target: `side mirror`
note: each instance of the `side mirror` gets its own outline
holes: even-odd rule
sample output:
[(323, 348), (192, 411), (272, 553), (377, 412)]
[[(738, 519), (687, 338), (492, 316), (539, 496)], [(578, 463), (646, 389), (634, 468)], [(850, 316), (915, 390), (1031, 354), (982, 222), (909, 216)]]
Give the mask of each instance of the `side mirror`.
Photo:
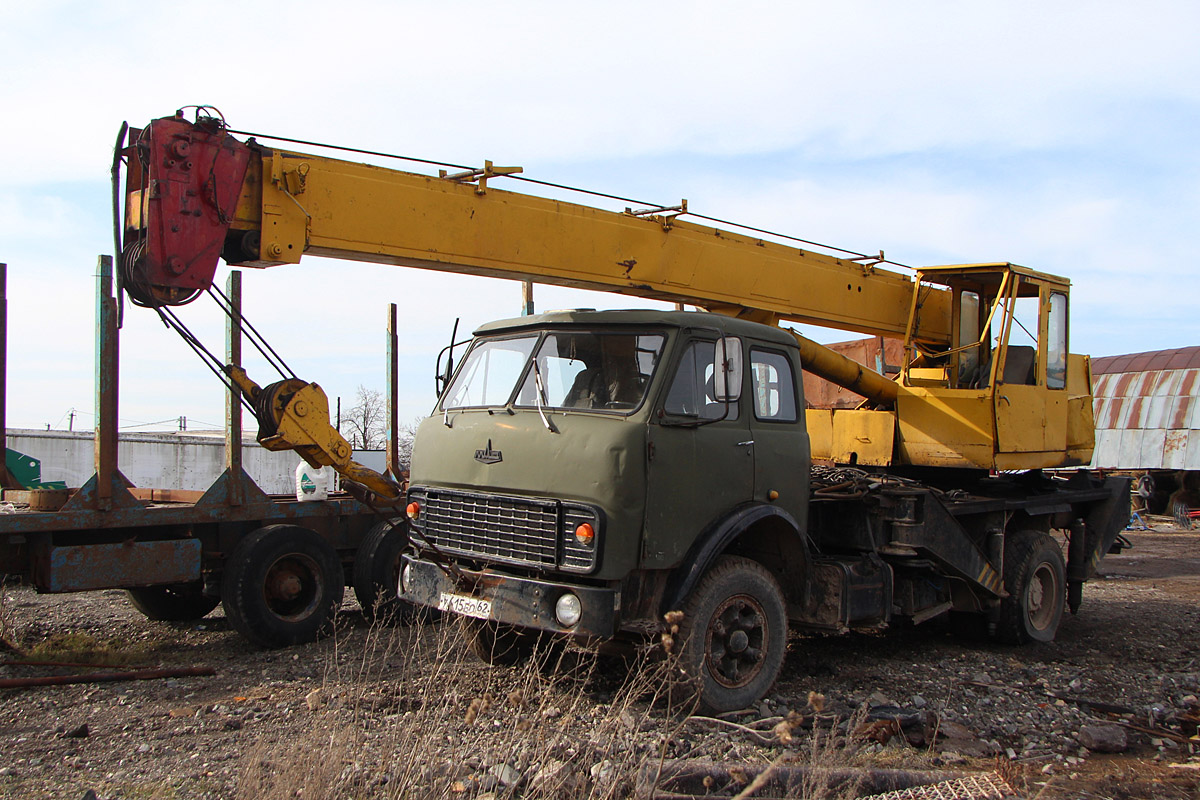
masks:
[(725, 337), (717, 341), (714, 352), (713, 372), (714, 380), (714, 399), (721, 403), (739, 400), (742, 386), (742, 353), (740, 341), (737, 337)]
[[(454, 370), (454, 349), (456, 345), (455, 339), (457, 334), (460, 318), (456, 318), (453, 328), (449, 345), (438, 354), (435, 366), (435, 389), (437, 397), (440, 398), (443, 392), (448, 385)], [(441, 369), (443, 355), (447, 355), (445, 368)]]

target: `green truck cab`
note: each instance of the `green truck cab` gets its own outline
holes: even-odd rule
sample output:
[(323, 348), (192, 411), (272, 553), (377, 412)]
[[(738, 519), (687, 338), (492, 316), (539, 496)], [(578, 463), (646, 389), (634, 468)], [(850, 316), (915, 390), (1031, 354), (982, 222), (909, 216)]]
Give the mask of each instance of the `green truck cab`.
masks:
[[(410, 546), (398, 565), (401, 600), (472, 618), (476, 652), (491, 663), (514, 663), (532, 655), (538, 643), (651, 636), (672, 628), (681, 667), (697, 682), (702, 709), (717, 712), (747, 707), (768, 692), (783, 664), (790, 626), (833, 632), (882, 627), (901, 616), (916, 624), (954, 611), (1012, 643), (1053, 640), (1068, 597), (1076, 611), (1079, 589), (1129, 519), (1126, 485), (1080, 473), (1065, 478), (1034, 471), (1012, 476), (960, 470), (905, 470), (812, 464), (797, 339), (785, 329), (700, 311), (555, 311), (481, 326), (430, 417), (421, 423), (414, 443), (407, 510)], [(1068, 562), (1051, 531), (1068, 531)]]
[(410, 602), (489, 620), (491, 630), (516, 652), (535, 630), (595, 639), (656, 631), (667, 611), (681, 610), (719, 560), (735, 585), (747, 581), (759, 590), (726, 607), (728, 663), (716, 671), (719, 679), (748, 697), (766, 692), (778, 672), (785, 644), (788, 601), (780, 586), (795, 585), (807, 551), (804, 540), (808, 500), (808, 443), (795, 339), (780, 329), (708, 313), (648, 311), (570, 311), (500, 321), (481, 327), (433, 414), (419, 428), (413, 452), (409, 506), (412, 539), (423, 555), (405, 560), (400, 597)]

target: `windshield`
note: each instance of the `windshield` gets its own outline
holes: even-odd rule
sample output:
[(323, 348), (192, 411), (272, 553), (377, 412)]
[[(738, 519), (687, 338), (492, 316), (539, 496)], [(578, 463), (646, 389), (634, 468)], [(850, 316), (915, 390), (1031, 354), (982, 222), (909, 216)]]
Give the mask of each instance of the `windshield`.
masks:
[(516, 400), (518, 406), (571, 409), (627, 411), (637, 408), (642, 402), (662, 349), (664, 336), (660, 334), (630, 333), (573, 333), (553, 332), (546, 334), (538, 350), (534, 368), (529, 371)]
[(470, 407), (502, 406), (507, 403), (536, 343), (538, 336), (534, 335), (501, 339), (480, 340), (470, 351), (452, 383), (444, 395), (443, 409)]

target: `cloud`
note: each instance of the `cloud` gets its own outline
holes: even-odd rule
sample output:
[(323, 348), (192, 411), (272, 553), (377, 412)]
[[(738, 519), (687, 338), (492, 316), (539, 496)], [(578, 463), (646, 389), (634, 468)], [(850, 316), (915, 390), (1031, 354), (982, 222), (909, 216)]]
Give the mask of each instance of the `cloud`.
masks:
[[(10, 419), (26, 425), (91, 405), (93, 278), (96, 254), (110, 250), (107, 173), (119, 121), (139, 125), (191, 101), (216, 104), (235, 128), (473, 164), (487, 158), (525, 166), (529, 175), (666, 203), (687, 196), (697, 211), (917, 264), (1006, 259), (1073, 278), (1073, 345), (1101, 354), (1200, 342), (1192, 305), (1191, 230), (1200, 208), (1200, 152), (1193, 135), (1200, 118), (1200, 51), (1193, 44), (1200, 8), (1188, 2), (1049, 4), (1024, 0), (1002, 4), (916, 3), (604, 3), (365, 2), (276, 4), (215, 0), (184, 19), (172, 7), (51, 1), (8, 8), (0, 39), (9, 69), (0, 96), (14, 123), (0, 130), (0, 146), (11, 155), (0, 178), (0, 238), (10, 267)], [(350, 396), (358, 383), (382, 387), (384, 309), (390, 299), (400, 304), (406, 418), (431, 406), (433, 361), (458, 316), (464, 333), (485, 320), (517, 313), (519, 292), (515, 283), (308, 258), (301, 266), (246, 273), (246, 311), (306, 378), (319, 380), (331, 395)], [(141, 421), (179, 416), (221, 420), (221, 386), (150, 313), (137, 311), (123, 334), (123, 415)], [(632, 305), (630, 298), (538, 288), (539, 307)], [(183, 313), (219, 349), (223, 336), (220, 318), (197, 304)]]
[(123, 117), (138, 125), (188, 102), (215, 103), (235, 127), (384, 150), (471, 160), (537, 156), (544, 163), (584, 158), (688, 152), (711, 155), (774, 152), (802, 147), (830, 158), (886, 156), (930, 148), (1030, 149), (1111, 142), (1137, 125), (1119, 118), (1121, 105), (1150, 95), (1163, 103), (1195, 104), (1200, 87), (1181, 76), (1200, 73), (1200, 55), (1191, 40), (1200, 11), (1189, 3), (1052, 5), (1024, 1), (998, 5), (880, 2), (849, 5), (748, 3), (579, 4), (523, 3), (508, 5), (502, 15), (485, 2), (439, 3), (292, 3), (285, 15), (266, 3), (214, 2), (183, 24), (168, 6), (129, 9), (113, 3), (39, 5), (14, 19), (1, 39), (17, 78), (7, 82), (7, 107), (37, 125), (8, 127), (0, 139), (9, 153), (32, 149), (44, 156), (13, 165), (4, 181), (26, 182), (103, 176), (118, 122)]

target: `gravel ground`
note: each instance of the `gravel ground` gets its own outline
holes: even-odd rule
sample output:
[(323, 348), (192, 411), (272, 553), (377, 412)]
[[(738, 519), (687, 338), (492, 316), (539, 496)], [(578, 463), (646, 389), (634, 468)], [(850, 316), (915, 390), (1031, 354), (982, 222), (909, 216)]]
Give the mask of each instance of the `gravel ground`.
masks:
[[(1187, 741), (1200, 721), (1200, 533), (1163, 529), (1129, 534), (1136, 548), (1105, 560), (1099, 578), (1087, 584), (1080, 616), (1067, 618), (1053, 644), (1014, 648), (957, 638), (941, 625), (837, 637), (793, 636), (781, 681), (759, 707), (723, 720), (683, 719), (653, 694), (662, 684), (650, 674), (630, 683), (616, 661), (571, 654), (578, 674), (546, 680), (534, 671), (483, 667), (464, 651), (451, 626), (371, 627), (351, 601), (344, 606), (337, 636), (308, 646), (270, 652), (251, 647), (231, 631), (219, 609), (197, 625), (145, 621), (117, 591), (42, 597), (23, 587), (8, 588), (2, 614), (25, 653), (40, 644), (97, 646), (133, 665), (214, 667), (212, 676), (0, 690), (0, 795), (8, 797), (107, 798), (345, 797), (498, 796), (624, 796), (633, 791), (638, 769), (663, 759), (703, 759), (745, 766), (820, 764), (874, 769), (998, 771), (1025, 797), (1200, 798), (1200, 761)], [(73, 670), (4, 664), (0, 678), (69, 673)]]

